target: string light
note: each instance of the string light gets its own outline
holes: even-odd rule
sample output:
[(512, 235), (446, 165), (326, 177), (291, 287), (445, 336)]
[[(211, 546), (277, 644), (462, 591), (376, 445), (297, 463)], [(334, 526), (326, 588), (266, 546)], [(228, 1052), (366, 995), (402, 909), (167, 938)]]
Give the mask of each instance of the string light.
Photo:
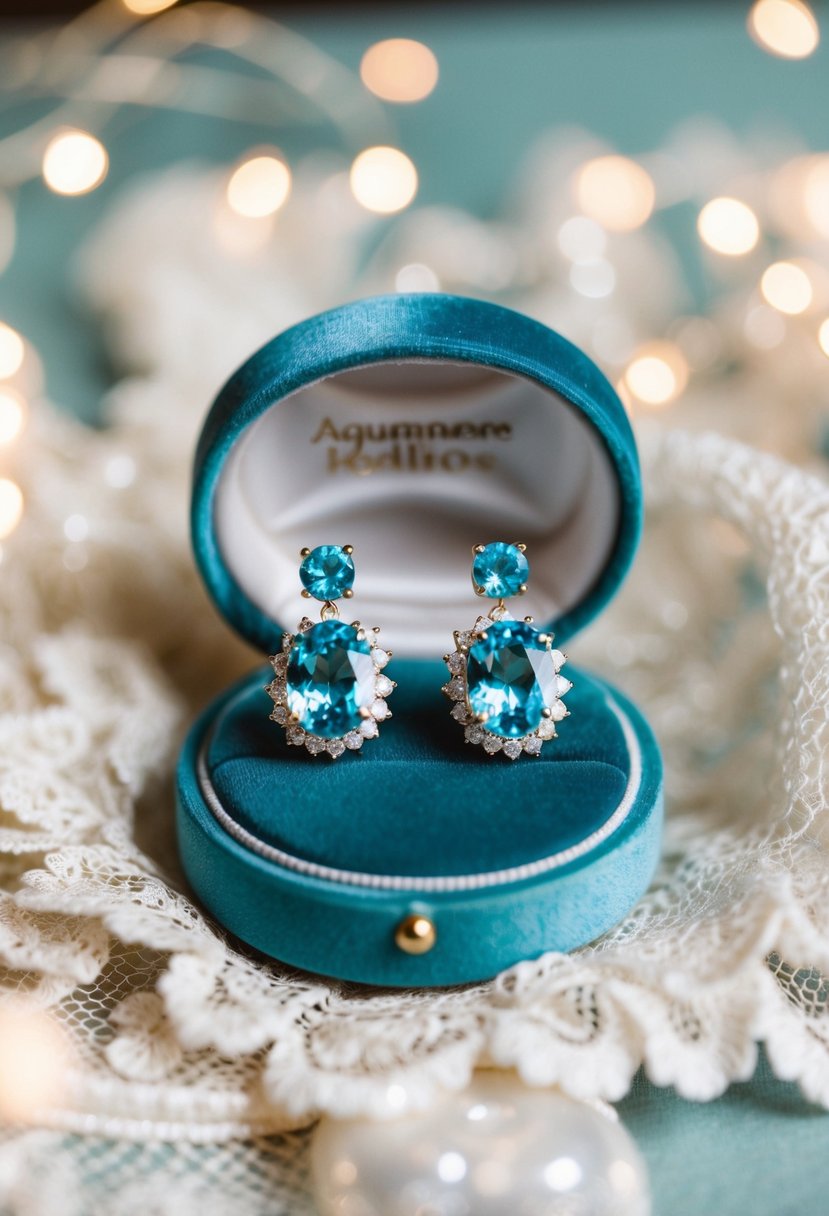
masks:
[(829, 316), (821, 324), (818, 331), (818, 340), (821, 350), (829, 358)]
[(584, 214), (611, 231), (632, 231), (645, 223), (652, 213), (655, 201), (655, 189), (651, 177), (642, 166), (627, 157), (610, 155), (593, 159), (582, 166), (576, 175), (575, 192), (578, 203)]
[(356, 157), (351, 167), (349, 179), (352, 192), (357, 201), (367, 210), (382, 214), (388, 214), (400, 211), (410, 204), (417, 192), (418, 180), (416, 168), (408, 156), (398, 149), (386, 146), (377, 146), (366, 149)]
[(131, 12), (141, 16), (149, 16), (157, 14), (172, 7), (178, 0), (123, 0), (124, 6)]
[(435, 292), (440, 291), (440, 282), (438, 276), (432, 268), (422, 263), (411, 263), (400, 268), (395, 277), (395, 290), (400, 293), (415, 292)]
[(810, 7), (801, 0), (756, 0), (748, 15), (748, 29), (755, 41), (764, 49), (780, 57), (792, 59), (806, 58), (814, 52), (820, 41), (819, 27), (815, 16)]
[(805, 311), (812, 302), (813, 292), (811, 281), (803, 268), (791, 262), (782, 261), (773, 264), (766, 269), (761, 280), (761, 292), (768, 303), (779, 311), (788, 315), (797, 315)]
[(411, 103), (419, 101), (430, 95), (436, 86), (439, 74), (437, 59), (429, 47), (422, 43), (411, 39), (397, 38), (377, 42), (365, 52), (360, 65), (360, 76), (367, 89), (383, 100), (395, 103)]
[(6, 478), (0, 478), (0, 540), (4, 539), (10, 535), (18, 525), (22, 516), (24, 503), (22, 491), (16, 483)]
[(42, 170), (45, 182), (54, 192), (65, 195), (80, 195), (91, 191), (103, 181), (108, 170), (108, 154), (100, 141), (85, 131), (74, 129), (57, 133), (48, 144), (43, 157)]
[(642, 403), (653, 406), (663, 406), (676, 399), (686, 387), (688, 376), (688, 365), (683, 353), (674, 342), (656, 342), (640, 349), (626, 369), (624, 381), (631, 394)]
[(234, 171), (227, 184), (227, 201), (232, 210), (243, 217), (254, 219), (261, 218), (274, 214), (284, 205), (291, 191), (291, 174), (287, 164), (273, 155), (259, 155), (246, 160)]
[(7, 379), (12, 377), (20, 370), (25, 356), (25, 344), (20, 334), (5, 323), (0, 322), (0, 379)]
[(708, 202), (700, 211), (697, 221), (698, 232), (703, 242), (714, 251), (727, 256), (742, 256), (754, 249), (759, 239), (760, 229), (756, 215), (750, 207), (739, 199), (728, 197), (718, 197)]
[(19, 396), (5, 386), (0, 392), (0, 446), (6, 446), (14, 441), (22, 429), (25, 418), (25, 409), (23, 401)]

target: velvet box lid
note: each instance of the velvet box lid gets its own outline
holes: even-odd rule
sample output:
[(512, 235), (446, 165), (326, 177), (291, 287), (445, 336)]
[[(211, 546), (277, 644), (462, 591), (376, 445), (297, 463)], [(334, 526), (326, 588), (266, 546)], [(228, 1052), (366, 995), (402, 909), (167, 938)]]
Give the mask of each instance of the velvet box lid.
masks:
[[(287, 746), (283, 730), (269, 720), (268, 668), (259, 668), (209, 706), (189, 734), (178, 768), (178, 831), (183, 864), (197, 896), (233, 934), (274, 958), (315, 972), (373, 984), (440, 985), (482, 979), (522, 959), (587, 943), (621, 919), (645, 890), (657, 862), (661, 822), (661, 761), (651, 732), (636, 707), (599, 677), (568, 668), (570, 716), (538, 758), (507, 759), (467, 745), (440, 692), (453, 630), (469, 628), (481, 609), (469, 579), (471, 545), (498, 539), (526, 541), (532, 579), (520, 607), (555, 632), (557, 647), (600, 612), (618, 588), (633, 559), (641, 527), (642, 495), (634, 438), (622, 405), (606, 379), (585, 355), (545, 326), (500, 306), (450, 296), (418, 294), (361, 300), (298, 324), (255, 353), (220, 391), (205, 424), (196, 455), (192, 508), (193, 549), (206, 586), (223, 616), (265, 657), (308, 609), (299, 594), (299, 549), (320, 544), (353, 544), (356, 570), (353, 611), (395, 654), (386, 672), (397, 681), (392, 718), (362, 752), (334, 760)], [(435, 926), (427, 952), (409, 953), (399, 929), (414, 914)]]

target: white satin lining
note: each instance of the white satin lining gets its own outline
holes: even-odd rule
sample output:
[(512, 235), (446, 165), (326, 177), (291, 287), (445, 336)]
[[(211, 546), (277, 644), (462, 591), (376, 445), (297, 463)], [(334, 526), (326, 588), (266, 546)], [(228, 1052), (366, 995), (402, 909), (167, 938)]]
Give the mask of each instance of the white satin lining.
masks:
[[(587, 595), (605, 568), (617, 536), (620, 506), (618, 481), (602, 439), (576, 408), (557, 394), (528, 379), (465, 365), (434, 362), (368, 366), (309, 385), (271, 407), (242, 434), (226, 461), (216, 495), (214, 514), (217, 541), (228, 569), (249, 599), (267, 616), (291, 628), (307, 608), (301, 599), (297, 569), (302, 546), (349, 543), (355, 546), (354, 614), (370, 626), (382, 626), (384, 643), (401, 656), (420, 657), (443, 653), (447, 637), (475, 610), (470, 581), (471, 545), (497, 540), (527, 543), (531, 569), (529, 588), (520, 609), (546, 623), (561, 616)], [(354, 441), (334, 439), (351, 427), (376, 436), (420, 426), (425, 434), (416, 440), (365, 439), (360, 455), (382, 462), (368, 474), (349, 473), (341, 462), (354, 449)], [(428, 452), (436, 461), (449, 453), (474, 463), (460, 470), (409, 468), (409, 459), (422, 460)], [(473, 437), (427, 439), (428, 424), (471, 431)], [(491, 428), (507, 429), (507, 438), (495, 438)]]

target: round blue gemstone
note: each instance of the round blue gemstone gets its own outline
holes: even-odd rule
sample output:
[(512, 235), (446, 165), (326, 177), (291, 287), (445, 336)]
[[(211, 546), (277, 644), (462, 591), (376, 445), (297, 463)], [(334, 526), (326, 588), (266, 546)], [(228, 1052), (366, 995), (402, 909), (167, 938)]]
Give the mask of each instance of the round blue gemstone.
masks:
[(529, 576), (529, 564), (523, 552), (515, 545), (502, 542), (495, 542), (486, 545), (480, 553), (476, 553), (473, 561), (472, 574), (473, 584), (479, 593), (491, 598), (504, 598), (519, 594), (521, 587), (526, 584)]
[(368, 641), (360, 639), (355, 627), (334, 619), (318, 623), (297, 636), (289, 653), (286, 675), (286, 701), (290, 713), (297, 715), (298, 724), (307, 732), (325, 738), (338, 738), (359, 727), (362, 720), (361, 709), (369, 707), (375, 698), (375, 667)]
[(541, 722), (544, 709), (554, 703), (557, 693), (556, 673), (552, 656), (545, 642), (540, 641), (539, 631), (524, 622), (505, 620), (488, 624), (485, 639), (480, 639), (471, 646), (467, 660), (467, 689), (469, 705), (474, 714), (484, 719), (483, 724), (488, 732), (506, 738), (520, 738), (536, 730)]
[(314, 548), (303, 560), (299, 569), (300, 578), (305, 588), (313, 598), (322, 601), (332, 601), (339, 598), (352, 587), (355, 575), (354, 563), (350, 555), (340, 546), (325, 545)]

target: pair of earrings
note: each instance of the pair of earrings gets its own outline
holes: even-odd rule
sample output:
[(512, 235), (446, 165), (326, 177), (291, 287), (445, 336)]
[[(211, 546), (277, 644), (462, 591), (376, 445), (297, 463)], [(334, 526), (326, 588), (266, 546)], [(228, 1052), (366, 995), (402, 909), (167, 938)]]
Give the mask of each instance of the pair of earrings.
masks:
[[(471, 629), (454, 633), (455, 650), (444, 656), (450, 678), (442, 690), (453, 703), (451, 716), (464, 727), (466, 742), (481, 745), (490, 756), (500, 751), (513, 760), (523, 753), (538, 757), (544, 742), (556, 737), (556, 723), (568, 715), (562, 699), (573, 685), (560, 672), (566, 657), (552, 647), (553, 635), (534, 627), (531, 616), (518, 621), (509, 616), (504, 600), (526, 593), (529, 568), (524, 545), (498, 542), (473, 547), (472, 584), (476, 595), (497, 601), (486, 616), (479, 616)], [(313, 755), (325, 753), (335, 758), (377, 736), (379, 723), (392, 715), (386, 700), (397, 685), (383, 672), (392, 654), (378, 644), (379, 628), (366, 630), (359, 621), (342, 622), (335, 600), (351, 598), (355, 572), (352, 546), (327, 546), (301, 550), (302, 596), (322, 601), (319, 623), (303, 617), (294, 634), (285, 633), (281, 653), (270, 658), (275, 677), (266, 689), (274, 703), (270, 718), (285, 727), (288, 744), (303, 746)]]

